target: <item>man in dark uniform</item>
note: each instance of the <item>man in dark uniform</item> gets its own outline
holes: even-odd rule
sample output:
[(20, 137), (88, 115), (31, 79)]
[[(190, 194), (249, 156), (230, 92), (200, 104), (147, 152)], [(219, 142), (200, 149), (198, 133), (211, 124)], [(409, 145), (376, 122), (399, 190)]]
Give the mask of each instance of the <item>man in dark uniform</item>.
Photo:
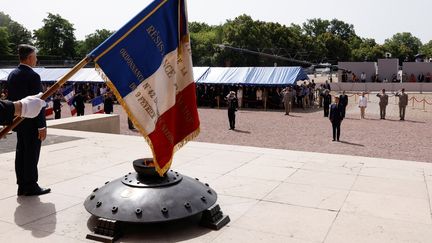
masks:
[(42, 108), (46, 106), (46, 102), (38, 98), (43, 94), (41, 93), (35, 96), (29, 96), (19, 101), (12, 102), (5, 100), (0, 100), (0, 124), (3, 125), (7, 124), (11, 124), (15, 116), (19, 116), (27, 118), (33, 118), (37, 116)]
[(55, 94), (53, 102), (53, 108), (55, 116), (55, 119), (60, 119), (61, 117), (61, 108), (62, 106), (61, 101), (62, 97), (60, 93), (56, 93), (58, 94)]
[[(15, 166), (18, 188), (18, 196), (24, 195), (28, 196), (45, 194), (50, 192), (50, 188), (41, 188), (38, 184), (38, 171), (37, 166), (39, 158), (42, 141), (46, 138), (47, 132), (45, 116), (45, 109), (42, 109), (36, 118), (26, 119), (14, 129), (17, 133), (17, 144), (16, 151)], [(20, 45), (18, 49), (20, 65), (9, 74), (7, 81), (9, 94), (8, 94), (10, 101), (17, 101), (29, 95), (35, 95), (42, 91), (41, 81), (40, 76), (31, 68), (35, 67), (37, 62), (36, 49), (29, 45)]]
[(238, 103), (235, 92), (234, 91), (230, 91), (230, 92), (226, 97), (228, 105), (228, 115), (230, 127), (230, 130), (234, 130), (235, 128), (235, 112), (236, 112), (238, 107)]
[(339, 104), (341, 105), (342, 111), (342, 117), (345, 118), (346, 108), (348, 104), (348, 97), (345, 92), (344, 90), (341, 95), (339, 97)]
[(104, 101), (104, 113), (107, 114), (112, 114), (113, 112), (113, 100), (112, 95), (109, 91), (109, 93), (107, 93), (105, 98)]
[(329, 107), (331, 103), (331, 96), (328, 89), (326, 89), (322, 95), (323, 99), (323, 103), (324, 117), (328, 117), (329, 113)]
[(339, 97), (335, 96), (335, 103), (331, 104), (329, 118), (332, 124), (333, 136), (333, 141), (337, 140), (338, 141), (339, 141), (340, 135), (340, 126), (343, 119), (342, 112), (342, 107), (339, 102)]
[(77, 112), (77, 116), (83, 116), (84, 114), (85, 105), (84, 102), (84, 93), (85, 91), (81, 90), (83, 91), (78, 92), (75, 96), (72, 103), (74, 107), (75, 107)]

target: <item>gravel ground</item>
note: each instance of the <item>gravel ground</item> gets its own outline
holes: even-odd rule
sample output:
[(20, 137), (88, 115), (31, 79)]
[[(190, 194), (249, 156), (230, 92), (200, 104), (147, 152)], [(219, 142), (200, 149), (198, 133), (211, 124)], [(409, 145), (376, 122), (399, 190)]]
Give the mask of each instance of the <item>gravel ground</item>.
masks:
[[(241, 145), (302, 151), (342, 154), (393, 159), (432, 162), (432, 105), (425, 104), (425, 111), (421, 102), (414, 102), (414, 108), (411, 100), (407, 108), (405, 121), (399, 121), (396, 99), (391, 96), (387, 110), (387, 120), (379, 120), (379, 110), (377, 97), (371, 93), (369, 103), (366, 113), (366, 119), (360, 120), (359, 110), (356, 104), (355, 96), (350, 97), (347, 115), (341, 126), (341, 142), (332, 142), (332, 135), (331, 124), (328, 119), (323, 117), (323, 112), (321, 108), (294, 109), (290, 116), (285, 116), (282, 110), (273, 111), (253, 110), (238, 110), (236, 117), (236, 131), (228, 130), (229, 126), (226, 109), (199, 108), (199, 112), (201, 124), (201, 132), (195, 141), (224, 144)], [(114, 113), (119, 114), (121, 118), (121, 134), (140, 136), (138, 132), (128, 129), (126, 116), (122, 109), (119, 105), (115, 105)], [(432, 94), (409, 94), (410, 98), (414, 96), (419, 100), (426, 98), (431, 104)], [(67, 116), (68, 108), (63, 108), (63, 116)], [(91, 107), (86, 108), (86, 113), (90, 111)]]

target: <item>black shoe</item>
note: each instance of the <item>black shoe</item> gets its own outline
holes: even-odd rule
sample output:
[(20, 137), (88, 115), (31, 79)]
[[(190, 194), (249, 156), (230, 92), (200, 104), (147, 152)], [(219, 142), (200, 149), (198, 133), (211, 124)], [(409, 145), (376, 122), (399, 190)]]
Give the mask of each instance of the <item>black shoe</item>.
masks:
[(37, 188), (39, 189), (23, 192), (25, 193), (21, 195), (28, 196), (34, 196), (46, 194), (51, 192), (51, 189), (49, 188)]
[(22, 188), (18, 188), (17, 195), (20, 196), (24, 195), (25, 194), (23, 189)]
[(337, 140), (333, 139), (332, 142), (333, 140), (333, 142)]

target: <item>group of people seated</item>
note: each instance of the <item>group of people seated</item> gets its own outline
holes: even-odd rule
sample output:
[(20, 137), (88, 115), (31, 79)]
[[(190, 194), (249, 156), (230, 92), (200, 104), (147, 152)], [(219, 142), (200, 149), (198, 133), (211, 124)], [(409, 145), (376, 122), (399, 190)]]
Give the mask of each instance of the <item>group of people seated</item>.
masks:
[(430, 72), (425, 73), (427, 74), (421, 73), (416, 76), (413, 72), (409, 75), (405, 72), (400, 75), (395, 74), (394, 73), (390, 79), (385, 78), (381, 78), (379, 74), (372, 74), (369, 80), (365, 72), (362, 72), (358, 77), (355, 72), (344, 70), (343, 72), (342, 70), (341, 82), (373, 82), (384, 83), (391, 82), (396, 83), (404, 82), (402, 83), (409, 82), (431, 82), (432, 80), (432, 76)]

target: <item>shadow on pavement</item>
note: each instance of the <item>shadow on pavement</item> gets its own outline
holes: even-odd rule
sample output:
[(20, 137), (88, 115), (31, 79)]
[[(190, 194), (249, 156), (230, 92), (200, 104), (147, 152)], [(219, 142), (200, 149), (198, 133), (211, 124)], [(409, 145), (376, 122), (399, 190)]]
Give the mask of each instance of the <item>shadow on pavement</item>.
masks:
[(362, 144), (358, 144), (345, 141), (340, 141), (340, 143), (341, 143), (354, 146), (364, 147), (364, 145)]

